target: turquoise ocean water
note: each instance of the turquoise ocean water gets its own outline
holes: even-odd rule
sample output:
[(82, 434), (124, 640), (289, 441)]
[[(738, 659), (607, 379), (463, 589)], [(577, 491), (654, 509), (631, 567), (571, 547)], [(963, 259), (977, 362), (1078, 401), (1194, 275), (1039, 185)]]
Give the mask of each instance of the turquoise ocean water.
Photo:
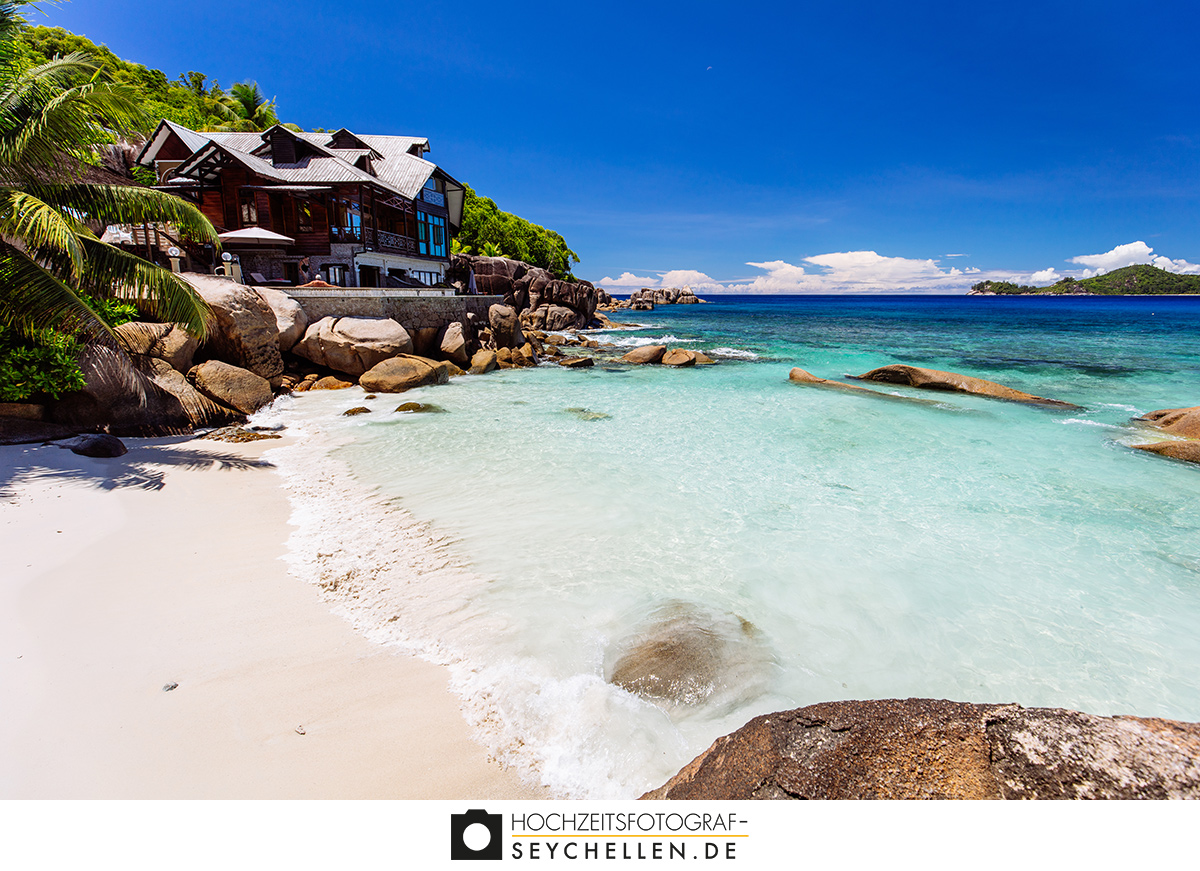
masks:
[[(293, 486), (297, 526), (295, 566), (323, 585), (365, 632), (450, 665), (470, 719), (492, 751), (563, 795), (626, 798), (659, 784), (713, 741), (758, 714), (827, 700), (921, 696), (1200, 720), (1200, 468), (1131, 450), (1127, 444), (1150, 440), (1128, 420), (1152, 409), (1200, 404), (1200, 300), (1183, 298), (719, 297), (715, 303), (624, 314), (644, 327), (599, 336), (624, 345), (659, 342), (704, 350), (721, 364), (688, 370), (607, 366), (571, 372), (552, 365), (464, 378), (403, 397), (443, 406), (447, 414), (396, 415), (394, 395), (365, 401), (359, 389), (285, 399), (266, 415), (309, 437), (275, 454)], [(618, 658), (670, 614), (682, 614), (724, 646), (715, 674), (690, 703), (650, 702), (606, 682)], [(793, 365), (830, 379), (896, 362), (962, 372), (1084, 407), (1066, 412), (885, 385), (876, 388), (932, 402), (891, 402), (788, 383)], [(317, 475), (332, 463), (359, 487)], [(339, 412), (361, 403), (374, 413), (345, 419)]]

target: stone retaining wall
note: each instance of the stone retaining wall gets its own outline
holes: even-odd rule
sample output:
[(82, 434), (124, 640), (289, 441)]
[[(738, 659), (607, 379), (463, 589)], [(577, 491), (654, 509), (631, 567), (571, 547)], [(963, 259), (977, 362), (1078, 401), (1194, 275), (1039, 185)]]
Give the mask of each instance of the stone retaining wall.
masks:
[[(349, 291), (335, 291), (293, 288), (278, 288), (288, 294), (300, 304), (311, 323), (324, 317), (385, 317), (394, 319), (410, 331), (431, 328), (439, 329), (456, 321), (463, 321), (468, 313), (476, 313), (486, 324), (489, 306), (503, 303), (503, 296), (470, 296), (414, 295), (414, 290), (382, 289), (356, 289)], [(435, 291), (420, 291), (431, 294)]]

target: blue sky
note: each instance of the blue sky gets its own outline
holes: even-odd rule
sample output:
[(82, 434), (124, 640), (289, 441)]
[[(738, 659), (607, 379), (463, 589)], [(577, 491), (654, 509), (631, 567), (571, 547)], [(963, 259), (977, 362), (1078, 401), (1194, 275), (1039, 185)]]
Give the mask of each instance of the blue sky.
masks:
[(611, 287), (690, 283), (696, 288), (762, 291), (955, 291), (983, 277), (1050, 280), (1154, 260), (1178, 271), (1200, 271), (1200, 63), (1194, 63), (1200, 4), (1179, 2), (946, 2), (541, 3), (281, 2), (74, 0), (33, 19), (84, 34), (123, 57), (176, 74), (203, 70), (225, 85), (253, 78), (277, 101), (281, 117), (303, 126), (429, 136), (434, 160), (499, 206), (562, 233), (581, 258), (576, 274)]

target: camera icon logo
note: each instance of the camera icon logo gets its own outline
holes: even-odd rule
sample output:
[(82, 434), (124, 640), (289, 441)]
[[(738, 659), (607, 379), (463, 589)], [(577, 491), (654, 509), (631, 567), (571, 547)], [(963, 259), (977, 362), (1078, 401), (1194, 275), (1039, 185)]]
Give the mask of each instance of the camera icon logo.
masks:
[(481, 809), (472, 809), (462, 814), (451, 814), (451, 860), (501, 860), (503, 855), (502, 833), (503, 827), (501, 814), (490, 814)]

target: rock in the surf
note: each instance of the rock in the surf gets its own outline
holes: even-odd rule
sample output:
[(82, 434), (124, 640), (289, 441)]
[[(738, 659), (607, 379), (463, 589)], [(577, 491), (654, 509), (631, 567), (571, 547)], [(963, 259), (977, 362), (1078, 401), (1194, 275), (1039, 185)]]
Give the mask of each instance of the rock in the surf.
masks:
[(1134, 448), (1174, 459), (1195, 463), (1200, 463), (1200, 441), (1164, 441), (1147, 444), (1133, 445)]
[(863, 380), (899, 384), (924, 389), (965, 393), (1015, 402), (1068, 409), (1078, 409), (1076, 405), (1027, 393), (990, 381), (960, 374), (904, 365), (891, 365), (872, 370), (856, 378)]
[(1156, 410), (1134, 420), (1138, 422), (1147, 424), (1169, 434), (1192, 439), (1200, 439), (1200, 406), (1194, 407)]
[(763, 688), (770, 656), (761, 643), (758, 632), (748, 622), (733, 614), (716, 614), (685, 602), (669, 602), (654, 611), (644, 623), (615, 648), (615, 656), (608, 671), (608, 681), (648, 700), (690, 706), (702, 704), (714, 697), (750, 699)]
[(643, 365), (644, 364), (656, 364), (660, 362), (667, 350), (666, 346), (662, 345), (648, 345), (633, 349), (620, 358), (620, 362)]

